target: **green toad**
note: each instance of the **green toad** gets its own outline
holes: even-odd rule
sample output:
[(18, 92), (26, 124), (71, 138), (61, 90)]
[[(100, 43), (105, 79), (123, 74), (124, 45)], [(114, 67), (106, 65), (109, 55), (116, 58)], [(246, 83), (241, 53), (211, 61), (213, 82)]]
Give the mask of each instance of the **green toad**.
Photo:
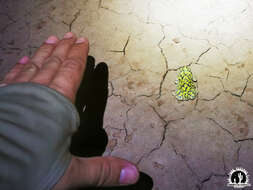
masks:
[(197, 96), (198, 92), (197, 88), (195, 84), (196, 81), (193, 79), (193, 75), (191, 70), (190, 67), (186, 66), (179, 68), (179, 72), (177, 80), (175, 82), (177, 88), (175, 92), (173, 93), (176, 97), (177, 99), (182, 101), (193, 100)]

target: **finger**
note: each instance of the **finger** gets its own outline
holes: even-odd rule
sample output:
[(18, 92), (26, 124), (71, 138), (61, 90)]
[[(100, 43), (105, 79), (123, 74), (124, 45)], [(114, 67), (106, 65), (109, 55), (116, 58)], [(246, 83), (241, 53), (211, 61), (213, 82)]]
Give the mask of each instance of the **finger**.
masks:
[(13, 78), (12, 83), (29, 82), (36, 74), (39, 70), (39, 67), (37, 65), (30, 61), (30, 62), (25, 65), (24, 66), (14, 79)]
[(119, 158), (113, 157), (97, 157), (93, 158), (85, 158), (87, 159), (77, 158), (77, 159), (79, 167), (79, 179), (75, 182), (79, 186), (101, 186), (106, 187), (111, 186), (126, 185), (135, 184), (137, 181), (139, 177), (139, 173), (137, 168), (131, 163), (125, 160)]
[(77, 41), (70, 51), (67, 58), (66, 59), (62, 64), (57, 74), (49, 86), (50, 87), (60, 92), (68, 98), (74, 103), (75, 101), (75, 96), (79, 87), (84, 71), (88, 54), (89, 48), (89, 44), (87, 39), (83, 38), (82, 40)]
[(51, 57), (57, 57), (57, 59), (60, 59), (62, 63), (65, 59), (66, 59), (69, 53), (69, 52), (72, 48), (76, 41), (76, 36), (71, 32), (69, 32), (65, 34), (62, 40), (58, 43), (56, 47), (52, 53)]
[(69, 184), (70, 188), (87, 187), (93, 186), (100, 187), (106, 187), (113, 186), (126, 185), (135, 184), (139, 178), (139, 174), (138, 170), (135, 165), (125, 160), (119, 158), (113, 157), (103, 157), (83, 158), (75, 157), (73, 156), (71, 163), (69, 167), (60, 181), (59, 184)]
[(74, 34), (70, 32), (71, 33), (66, 33), (63, 39), (63, 40), (60, 41), (54, 49), (50, 57), (44, 61), (40, 70), (34, 77), (31, 81), (32, 82), (41, 83), (39, 84), (47, 85), (52, 81), (59, 69), (62, 63), (66, 58), (68, 54), (76, 40), (76, 38)]
[(43, 64), (43, 65), (39, 71), (31, 80), (31, 82), (38, 83), (44, 85), (49, 85), (55, 76), (59, 69), (62, 63), (61, 60), (56, 58), (57, 57), (53, 57)]
[(36, 52), (34, 56), (32, 57), (31, 61), (36, 64), (39, 68), (41, 68), (46, 59), (51, 55), (56, 46), (59, 41), (59, 39), (55, 36), (50, 36), (42, 45)]
[(5, 77), (3, 82), (6, 83), (11, 83), (18, 74), (18, 73), (25, 67), (23, 66), (29, 62), (29, 57), (25, 56), (18, 61), (18, 64), (15, 65)]

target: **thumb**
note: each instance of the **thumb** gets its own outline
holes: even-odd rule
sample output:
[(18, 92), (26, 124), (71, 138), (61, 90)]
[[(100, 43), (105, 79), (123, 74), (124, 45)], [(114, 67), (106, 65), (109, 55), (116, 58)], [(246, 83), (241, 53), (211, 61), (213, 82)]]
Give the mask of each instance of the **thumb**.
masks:
[(82, 158), (73, 156), (71, 163), (69, 167), (61, 180), (68, 184), (71, 188), (96, 186), (101, 186), (106, 187), (113, 186), (126, 185), (135, 184), (139, 178), (139, 174), (138, 170), (135, 165), (125, 160), (119, 158), (113, 157), (102, 157)]

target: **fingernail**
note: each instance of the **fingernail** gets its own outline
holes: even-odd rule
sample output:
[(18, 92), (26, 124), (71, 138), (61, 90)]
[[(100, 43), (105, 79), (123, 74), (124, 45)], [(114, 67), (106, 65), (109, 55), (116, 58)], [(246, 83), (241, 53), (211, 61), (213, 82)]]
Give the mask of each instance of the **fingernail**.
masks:
[(82, 43), (85, 42), (85, 38), (81, 37), (82, 38), (78, 38), (76, 42), (78, 45), (78, 43)]
[(46, 41), (46, 43), (50, 44), (54, 44), (58, 41), (57, 37), (53, 36), (50, 36)]
[(120, 179), (120, 184), (124, 184), (127, 185), (136, 183), (138, 176), (138, 172), (136, 168), (137, 167), (132, 166), (128, 166), (126, 167), (121, 170)]
[(29, 59), (29, 57), (25, 56), (24, 57), (20, 59), (18, 63), (23, 64), (24, 64), (28, 63)]
[(69, 39), (73, 37), (73, 33), (71, 32), (69, 32), (64, 35), (64, 39)]

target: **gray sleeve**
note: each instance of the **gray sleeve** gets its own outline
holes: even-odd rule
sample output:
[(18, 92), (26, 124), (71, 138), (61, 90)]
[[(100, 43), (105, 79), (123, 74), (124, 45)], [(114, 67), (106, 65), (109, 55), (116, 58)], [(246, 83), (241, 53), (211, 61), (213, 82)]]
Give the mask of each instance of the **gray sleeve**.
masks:
[(63, 175), (69, 164), (71, 159), (71, 155), (69, 151), (71, 136), (79, 125), (79, 116), (73, 104), (66, 98), (52, 89), (46, 87), (35, 83), (22, 83), (5, 86), (0, 88), (0, 190), (44, 190), (51, 189), (59, 180)]

